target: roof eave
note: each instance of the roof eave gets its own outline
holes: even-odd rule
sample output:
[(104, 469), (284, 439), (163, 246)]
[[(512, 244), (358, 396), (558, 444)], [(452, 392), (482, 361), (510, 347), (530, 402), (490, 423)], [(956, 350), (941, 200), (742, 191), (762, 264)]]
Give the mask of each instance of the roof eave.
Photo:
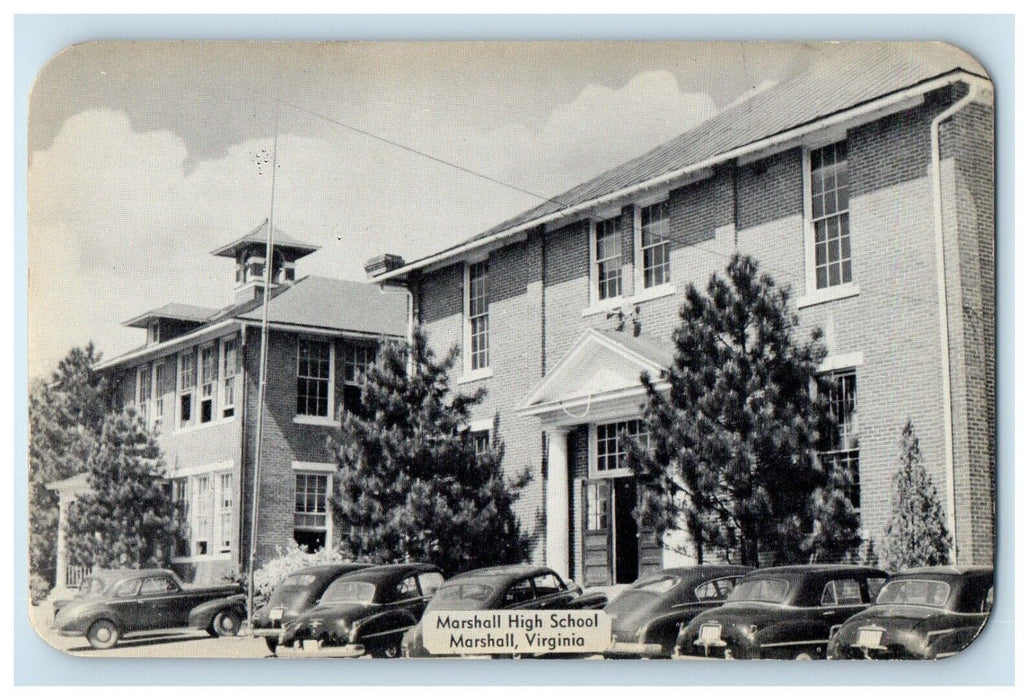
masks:
[(716, 165), (750, 155), (757, 151), (772, 149), (778, 143), (790, 144), (810, 133), (852, 120), (862, 115), (880, 111), (901, 100), (907, 100), (918, 94), (924, 94), (961, 80), (992, 84), (988, 79), (960, 67), (913, 85), (817, 118), (805, 123), (726, 151), (693, 164), (577, 204), (566, 207), (491, 235), (460, 244), (374, 277), (372, 281), (383, 282), (400, 278), (427, 267), (462, 257), (466, 254), (492, 244), (498, 243), (546, 223), (574, 215), (639, 191), (663, 185)]

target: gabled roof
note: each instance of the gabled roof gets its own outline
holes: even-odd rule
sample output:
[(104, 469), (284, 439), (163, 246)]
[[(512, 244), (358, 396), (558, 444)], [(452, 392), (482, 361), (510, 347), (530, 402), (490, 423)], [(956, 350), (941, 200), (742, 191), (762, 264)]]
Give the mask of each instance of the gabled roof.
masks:
[(377, 277), (385, 280), (443, 259), (454, 250), (511, 232), (516, 232), (546, 217), (562, 212), (576, 213), (582, 207), (592, 206), (599, 198), (704, 164), (738, 150), (820, 122), (824, 119), (953, 73), (988, 78), (981, 65), (962, 50), (950, 45), (931, 42), (849, 42), (812, 68), (728, 107), (709, 120), (641, 155), (603, 173), (456, 245)]
[(150, 320), (157, 319), (166, 319), (202, 323), (209, 319), (218, 310), (205, 307), (175, 303), (171, 303), (144, 313), (124, 322), (123, 326), (145, 328)]
[[(267, 241), (267, 220), (247, 234), (231, 242), (212, 251), (211, 255), (235, 258), (239, 249), (245, 245), (259, 244), (265, 245)], [(289, 253), (292, 257), (297, 258), (319, 250), (319, 246), (315, 246), (301, 241), (290, 236), (274, 225), (273, 245)]]
[(517, 406), (517, 414), (525, 416), (535, 416), (552, 423), (565, 422), (569, 419), (588, 418), (591, 412), (628, 400), (638, 401), (644, 391), (640, 377), (645, 372), (661, 389), (666, 388), (664, 373), (673, 358), (672, 342), (610, 330), (587, 329), (573, 344), (562, 358), (532, 389)]

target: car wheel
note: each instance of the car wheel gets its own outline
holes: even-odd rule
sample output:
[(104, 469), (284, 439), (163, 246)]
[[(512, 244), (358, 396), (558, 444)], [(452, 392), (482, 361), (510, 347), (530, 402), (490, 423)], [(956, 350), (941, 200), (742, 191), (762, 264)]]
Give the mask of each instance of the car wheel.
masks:
[(218, 636), (225, 637), (237, 636), (242, 623), (241, 617), (234, 610), (221, 610), (214, 618), (211, 626)]
[(116, 645), (121, 635), (120, 631), (116, 625), (109, 620), (99, 620), (91, 625), (87, 633), (87, 638), (91, 646), (96, 649), (110, 649)]
[(793, 659), (799, 661), (810, 660), (816, 660), (817, 657), (810, 651), (802, 651), (797, 654)]
[(372, 655), (378, 658), (399, 658), (400, 654), (400, 644), (398, 640), (394, 642), (390, 642), (388, 645), (373, 651)]
[(265, 637), (265, 642), (268, 649), (271, 653), (276, 654), (277, 649), (278, 645), (278, 639), (271, 637)]

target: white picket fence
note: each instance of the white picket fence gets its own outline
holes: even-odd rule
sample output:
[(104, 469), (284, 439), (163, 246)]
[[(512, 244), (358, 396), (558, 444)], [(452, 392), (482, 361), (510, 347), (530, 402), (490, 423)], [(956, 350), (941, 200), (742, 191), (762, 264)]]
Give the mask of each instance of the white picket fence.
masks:
[(66, 587), (71, 588), (78, 588), (83, 579), (90, 575), (92, 572), (92, 567), (88, 566), (69, 566), (66, 570)]

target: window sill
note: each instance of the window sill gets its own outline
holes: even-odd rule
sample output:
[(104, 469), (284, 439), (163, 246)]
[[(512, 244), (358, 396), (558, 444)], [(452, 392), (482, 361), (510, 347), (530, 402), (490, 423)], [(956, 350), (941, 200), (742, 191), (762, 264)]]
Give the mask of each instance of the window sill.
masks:
[(854, 283), (849, 283), (840, 285), (819, 290), (813, 290), (801, 296), (796, 300), (798, 309), (847, 298), (858, 296), (860, 292), (859, 287)]
[(628, 468), (621, 468), (623, 469), (618, 469), (602, 471), (595, 469), (591, 469), (588, 474), (588, 479), (595, 480), (621, 478), (634, 476), (632, 470)]
[(618, 297), (598, 302), (583, 310), (580, 314), (585, 317), (608, 312), (629, 304), (637, 304), (675, 294), (676, 289), (672, 282), (643, 290), (630, 297)]
[(493, 376), (492, 368), (483, 368), (483, 369), (472, 371), (465, 374), (458, 378), (457, 383), (460, 384), (465, 384), (486, 379)]
[(333, 427), (338, 426), (338, 421), (333, 417), (325, 416), (295, 415), (293, 421), (296, 424)]

